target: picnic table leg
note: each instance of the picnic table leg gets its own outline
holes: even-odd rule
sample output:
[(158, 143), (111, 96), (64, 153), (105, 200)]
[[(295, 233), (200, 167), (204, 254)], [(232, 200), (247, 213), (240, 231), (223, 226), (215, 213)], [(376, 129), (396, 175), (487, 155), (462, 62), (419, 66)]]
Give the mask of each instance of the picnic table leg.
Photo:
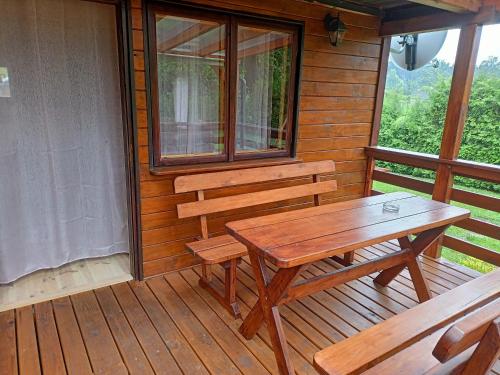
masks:
[(407, 265), (418, 297), (421, 303), (431, 298), (431, 294), (428, 287), (427, 282), (423, 276), (419, 261), (418, 256), (437, 240), (441, 234), (445, 231), (448, 226), (444, 226), (428, 230), (421, 233), (411, 242), (408, 237), (399, 238), (398, 240), (402, 248), (408, 248), (412, 249), (413, 255), (413, 259), (404, 264), (389, 268), (381, 272), (374, 280), (375, 283), (382, 286), (387, 286)]
[(350, 252), (345, 253), (343, 258), (346, 265), (351, 265), (353, 264), (355, 252), (354, 251), (350, 251)]
[(252, 267), (255, 277), (259, 295), (259, 299), (245, 319), (239, 330), (242, 335), (248, 339), (252, 338), (264, 322), (266, 323), (280, 374), (294, 374), (293, 365), (289, 356), (288, 347), (282, 325), (278, 307), (279, 301), (305, 266), (300, 266), (284, 269), (280, 269), (270, 282), (264, 259), (253, 252), (249, 250), (249, 255)]
[(237, 271), (237, 266), (240, 258), (232, 259), (224, 264), (223, 266), (225, 270), (225, 300), (229, 306), (235, 318), (241, 318), (241, 314), (239, 308), (239, 306), (236, 300), (236, 293)]
[(428, 283), (423, 274), (421, 269), (420, 262), (417, 258), (412, 258), (414, 259), (409, 260), (407, 264), (410, 275), (415, 288), (416, 293), (420, 303), (424, 302), (432, 298), (432, 295), (429, 288)]

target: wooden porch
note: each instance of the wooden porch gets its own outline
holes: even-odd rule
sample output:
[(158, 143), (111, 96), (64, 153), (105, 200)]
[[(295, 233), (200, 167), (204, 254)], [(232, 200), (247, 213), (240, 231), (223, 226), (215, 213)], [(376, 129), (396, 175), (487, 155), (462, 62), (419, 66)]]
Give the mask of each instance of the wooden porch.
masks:
[[(198, 284), (200, 269), (196, 267), (171, 273), (142, 282), (129, 282), (0, 313), (0, 369), (2, 374), (22, 374), (98, 373), (109, 374), (132, 373), (140, 374), (159, 373), (177, 374), (278, 373), (266, 328), (262, 328), (253, 340), (247, 341), (237, 332), (241, 320), (234, 320), (226, 310)], [(416, 305), (418, 300), (406, 269), (395, 281), (385, 288), (374, 286), (371, 276), (362, 278), (280, 307), (297, 374), (315, 374), (312, 361), (315, 352)], [(422, 256), (422, 267), (434, 295), (443, 293), (479, 276), (477, 272), (443, 260)], [(248, 259), (244, 259), (239, 268), (237, 293), (244, 317), (257, 299), (256, 289)], [(398, 250), (396, 242), (387, 242), (356, 251), (355, 263)], [(303, 275), (307, 278), (341, 267), (331, 260), (318, 262)], [(223, 271), (219, 268), (216, 272), (218, 284), (223, 280)], [(500, 374), (500, 361), (493, 367), (492, 374)]]

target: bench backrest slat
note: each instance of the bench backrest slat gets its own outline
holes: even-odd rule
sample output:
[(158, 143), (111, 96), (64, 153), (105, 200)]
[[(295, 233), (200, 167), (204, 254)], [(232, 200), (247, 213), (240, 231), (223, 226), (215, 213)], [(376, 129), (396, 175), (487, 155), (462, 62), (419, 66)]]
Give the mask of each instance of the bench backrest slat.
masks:
[(418, 341), (467, 314), (491, 302), (500, 297), (500, 270), (496, 270), (459, 286), (428, 301), (412, 308), (370, 328), (366, 329), (351, 337), (316, 353), (314, 357), (314, 365), (320, 374), (343, 374), (360, 373), (372, 367), (376, 364), (411, 346)]
[(328, 160), (323, 161), (264, 167), (244, 169), (220, 172), (181, 176), (177, 177), (174, 182), (175, 193), (180, 193), (204, 190), (262, 182), (298, 177), (332, 173), (335, 171), (334, 161)]
[(479, 341), (484, 335), (489, 326), (494, 320), (500, 316), (500, 298), (475, 311), (453, 325), (445, 332), (436, 345), (432, 353), (439, 361), (443, 363), (455, 357)]
[(269, 203), (285, 200), (331, 192), (336, 190), (337, 185), (335, 180), (330, 180), (326, 181), (274, 189), (242, 194), (231, 196), (180, 204), (177, 205), (178, 217), (182, 218), (207, 215), (208, 214)]

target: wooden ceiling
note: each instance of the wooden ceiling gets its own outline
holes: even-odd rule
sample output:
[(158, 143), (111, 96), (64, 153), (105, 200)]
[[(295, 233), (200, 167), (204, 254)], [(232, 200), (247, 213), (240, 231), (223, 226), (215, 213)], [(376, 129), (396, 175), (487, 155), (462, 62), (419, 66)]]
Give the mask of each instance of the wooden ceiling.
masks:
[(317, 0), (320, 2), (347, 9), (360, 12), (379, 15), (396, 10), (409, 9), (422, 9), (429, 8), (429, 10), (434, 10), (438, 9), (456, 13), (478, 12), (481, 6), (491, 4), (498, 3), (498, 0)]
[(342, 9), (378, 16), (381, 21), (380, 36), (386, 36), (453, 28), (472, 23), (481, 24), (500, 23), (500, 0), (305, 0), (321, 3)]

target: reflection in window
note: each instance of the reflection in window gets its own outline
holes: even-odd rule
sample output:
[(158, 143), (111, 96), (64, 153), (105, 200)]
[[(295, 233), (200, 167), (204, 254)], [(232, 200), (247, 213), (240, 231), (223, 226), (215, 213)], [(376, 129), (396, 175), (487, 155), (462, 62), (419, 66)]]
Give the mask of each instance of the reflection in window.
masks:
[(251, 27), (238, 26), (238, 72), (236, 142), (236, 152), (245, 152), (275, 150), (286, 150), (287, 117), (289, 87), (291, 67), (291, 58), (292, 34), (287, 32), (274, 31)]
[(217, 22), (173, 16), (156, 15), (156, 37), (158, 90), (161, 158), (172, 158), (200, 156), (214, 156), (224, 152), (224, 115), (222, 102), (224, 89), (225, 25)]
[(148, 7), (154, 20), (149, 31), (151, 38), (150, 49), (152, 80), (153, 127), (152, 132), (154, 166), (231, 161), (247, 159), (291, 156), (291, 137), (294, 120), (295, 87), (294, 82), (297, 67), (300, 26), (276, 21), (252, 19), (237, 15), (228, 16), (221, 13), (184, 8), (174, 9), (152, 4)]
[(0, 67), (0, 97), (10, 97), (11, 95), (10, 91), (9, 78), (8, 69), (5, 67)]

